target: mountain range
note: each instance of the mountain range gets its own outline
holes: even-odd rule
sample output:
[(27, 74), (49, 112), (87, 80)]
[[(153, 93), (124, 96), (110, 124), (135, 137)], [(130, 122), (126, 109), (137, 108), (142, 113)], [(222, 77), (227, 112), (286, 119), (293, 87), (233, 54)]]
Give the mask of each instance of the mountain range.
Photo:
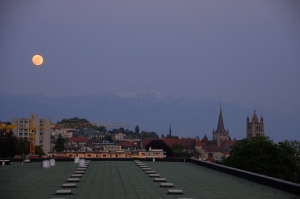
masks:
[[(54, 123), (64, 118), (70, 118), (74, 117), (85, 118), (91, 122), (113, 122), (126, 123), (130, 125), (129, 129), (134, 130), (135, 125), (139, 125), (140, 131), (154, 131), (159, 135), (168, 133), (171, 125), (172, 134), (181, 137), (193, 137), (198, 136), (202, 139), (206, 134), (210, 140), (212, 137), (212, 132), (217, 126), (220, 109), (222, 109), (223, 118), (225, 127), (229, 132), (232, 139), (241, 139), (246, 137), (246, 120), (247, 116), (252, 119), (254, 108), (247, 106), (236, 106), (236, 105), (209, 99), (193, 100), (182, 97), (174, 97), (163, 94), (155, 90), (147, 91), (99, 93), (90, 95), (66, 97), (50, 97), (39, 95), (17, 95), (0, 93), (0, 121), (10, 121), (15, 118), (29, 117), (32, 112), (39, 118), (50, 118)], [(298, 130), (300, 125), (297, 118), (294, 114), (280, 114), (272, 112), (268, 110), (256, 110), (257, 116), (264, 118), (265, 128), (265, 135), (269, 136), (276, 142), (294, 139), (299, 140), (299, 134)]]

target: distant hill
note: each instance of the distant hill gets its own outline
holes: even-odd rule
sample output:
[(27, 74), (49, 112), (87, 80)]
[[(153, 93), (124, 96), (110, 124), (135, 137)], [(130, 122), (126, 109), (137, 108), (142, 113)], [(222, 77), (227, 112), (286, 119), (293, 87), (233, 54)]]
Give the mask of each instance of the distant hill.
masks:
[[(130, 130), (134, 130), (135, 125), (139, 125), (141, 131), (156, 132), (159, 136), (168, 134), (170, 123), (172, 127), (172, 135), (182, 137), (194, 137), (198, 135), (201, 139), (206, 134), (210, 140), (212, 137), (212, 132), (217, 126), (218, 118), (220, 107), (220, 101), (206, 99), (200, 100), (192, 100), (184, 98), (177, 98), (165, 95), (155, 91), (141, 91), (143, 92), (111, 93), (71, 97), (47, 97), (39, 95), (33, 96), (27, 96), (0, 94), (0, 121), (10, 121), (15, 118), (29, 117), (31, 113), (35, 113), (39, 118), (51, 118), (53, 123), (59, 121), (57, 118), (70, 118), (76, 116), (80, 118), (84, 118), (91, 123), (96, 122), (125, 122), (130, 125)], [(265, 110), (257, 110), (258, 117), (263, 116), (265, 124), (265, 134), (269, 136), (277, 142), (286, 139), (299, 139), (298, 132), (300, 128), (299, 117), (290, 114), (281, 115)], [(231, 138), (241, 139), (246, 137), (246, 119), (248, 115), (252, 119), (253, 107), (241, 107), (222, 102), (222, 109), (225, 127), (228, 128)]]
[(65, 119), (63, 119), (59, 122), (57, 122), (56, 127), (65, 128), (93, 128), (97, 126), (91, 124), (87, 119), (83, 118), (81, 119), (77, 117), (73, 117), (75, 118)]
[(83, 118), (81, 119), (77, 117), (73, 117), (75, 118), (65, 119), (64, 119), (59, 122), (56, 123), (59, 124), (65, 124), (76, 123), (80, 124), (85, 123), (90, 123), (87, 119)]

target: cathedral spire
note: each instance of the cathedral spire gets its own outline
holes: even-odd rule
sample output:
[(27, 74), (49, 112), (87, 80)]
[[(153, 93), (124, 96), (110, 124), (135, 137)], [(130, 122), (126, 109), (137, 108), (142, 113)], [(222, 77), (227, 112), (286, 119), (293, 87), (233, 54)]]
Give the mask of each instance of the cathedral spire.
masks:
[(171, 124), (170, 122), (169, 134), (170, 138), (172, 134), (171, 128)]
[(254, 123), (258, 123), (258, 118), (256, 114), (256, 110), (254, 108), (254, 115), (253, 113), (252, 123), (254, 120)]
[(218, 124), (216, 132), (219, 133), (223, 131), (224, 129), (225, 131), (224, 126), (224, 122), (223, 121), (222, 110), (220, 106), (220, 110)]

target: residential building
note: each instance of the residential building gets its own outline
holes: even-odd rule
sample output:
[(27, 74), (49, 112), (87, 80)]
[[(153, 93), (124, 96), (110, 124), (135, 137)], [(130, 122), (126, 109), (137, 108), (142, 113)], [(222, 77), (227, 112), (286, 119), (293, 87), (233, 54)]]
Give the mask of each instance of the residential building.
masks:
[[(51, 124), (51, 120), (49, 119), (43, 118), (45, 119), (34, 118), (33, 125), (34, 123), (35, 133), (35, 144), (36, 146), (40, 146), (43, 150), (46, 155), (50, 150), (50, 132), (51, 132), (50, 128)], [(13, 131), (16, 137), (25, 139), (29, 141), (30, 132), (29, 131), (31, 118), (23, 118), (19, 119), (15, 118), (13, 119), (12, 120), (12, 124), (16, 126), (16, 128), (11, 130)]]
[(126, 135), (127, 134), (117, 133), (115, 134), (114, 135), (114, 139), (117, 140), (123, 140)]
[(66, 140), (66, 144), (67, 148), (72, 147), (84, 147), (86, 145), (87, 141), (86, 137), (72, 137)]

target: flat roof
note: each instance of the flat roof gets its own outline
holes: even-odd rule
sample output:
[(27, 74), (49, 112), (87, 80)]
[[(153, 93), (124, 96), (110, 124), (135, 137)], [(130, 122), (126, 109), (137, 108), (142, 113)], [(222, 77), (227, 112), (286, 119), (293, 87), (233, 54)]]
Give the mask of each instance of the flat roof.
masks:
[[(188, 162), (149, 162), (140, 160), (146, 165), (159, 174), (161, 178), (166, 178), (167, 182), (174, 184), (174, 189), (179, 189), (183, 191), (183, 195), (176, 195), (168, 194), (168, 187), (160, 187), (160, 182), (154, 182), (154, 179), (147, 174), (132, 161), (92, 161), (82, 178), (80, 178), (80, 182), (76, 182), (77, 188), (62, 188), (62, 186), (78, 167), (79, 165), (71, 161), (67, 162), (60, 162), (56, 161), (56, 166), (48, 169), (41, 167), (41, 162), (35, 162), (27, 163), (23, 165), (19, 162), (11, 162), (12, 165), (0, 166), (0, 198), (33, 198), (37, 199), (54, 198), (62, 198), (79, 199), (83, 198), (130, 199), (144, 198), (148, 199), (155, 198), (171, 198), (237, 198), (293, 198), (299, 196), (227, 174)], [(55, 195), (56, 191), (62, 189), (72, 190), (72, 195)]]

